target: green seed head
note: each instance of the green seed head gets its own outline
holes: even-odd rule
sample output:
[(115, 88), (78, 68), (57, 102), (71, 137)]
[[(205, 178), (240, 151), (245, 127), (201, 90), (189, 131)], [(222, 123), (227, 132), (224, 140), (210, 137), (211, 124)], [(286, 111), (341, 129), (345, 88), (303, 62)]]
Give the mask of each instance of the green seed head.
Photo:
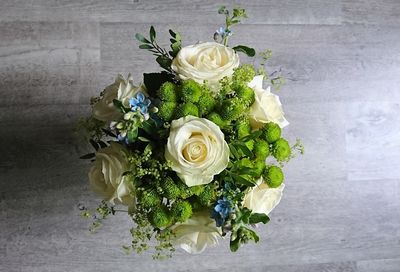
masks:
[(235, 69), (234, 74), (233, 72), (232, 80), (235, 82), (242, 82), (247, 83), (249, 82), (253, 79), (256, 74), (254, 69), (252, 65), (246, 64), (244, 65), (242, 65)]

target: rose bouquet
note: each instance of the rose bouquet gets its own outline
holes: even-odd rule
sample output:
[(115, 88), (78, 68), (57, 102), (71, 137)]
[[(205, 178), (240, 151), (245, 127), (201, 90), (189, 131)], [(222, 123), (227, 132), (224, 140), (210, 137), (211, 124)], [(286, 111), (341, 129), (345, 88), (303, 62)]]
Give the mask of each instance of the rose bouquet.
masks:
[[(254, 58), (256, 54), (254, 49), (243, 45), (228, 47), (228, 39), (232, 33), (230, 28), (246, 16), (244, 9), (236, 8), (231, 12), (223, 7), (218, 11), (225, 16), (226, 25), (215, 32), (214, 41), (182, 47), (180, 34), (170, 30), (171, 40), (170, 51), (160, 47), (156, 40), (156, 30), (151, 26), (148, 38), (136, 33), (141, 49), (148, 50), (156, 56), (156, 61), (165, 71), (158, 73), (144, 74), (143, 84), (134, 85), (130, 75), (126, 78), (120, 76), (97, 97), (92, 99), (92, 116), (79, 123), (89, 134), (91, 143), (97, 151), (81, 157), (92, 160), (93, 164), (89, 172), (90, 186), (104, 199), (94, 212), (81, 206), (83, 216), (93, 218), (91, 230), (95, 230), (108, 215), (124, 211), (133, 220), (132, 243), (124, 249), (140, 252), (153, 248), (155, 257), (170, 256), (177, 245), (189, 253), (201, 253), (206, 247), (216, 245), (220, 237), (230, 234), (230, 249), (235, 252), (240, 245), (251, 240), (256, 242), (260, 239), (253, 228), (255, 224), (269, 222), (268, 214), (279, 203), (284, 188), (282, 166), (295, 155), (293, 150), (302, 147), (298, 142), (292, 146), (281, 136), (281, 131), (288, 123), (284, 116), (279, 97), (271, 92), (271, 87), (263, 88), (265, 81), (277, 89), (282, 78), (269, 76), (265, 71), (265, 63), (270, 55), (269, 51), (260, 52), (263, 60), (258, 69), (250, 65), (240, 63), (239, 52)], [(125, 205), (127, 209), (121, 209), (116, 205)]]

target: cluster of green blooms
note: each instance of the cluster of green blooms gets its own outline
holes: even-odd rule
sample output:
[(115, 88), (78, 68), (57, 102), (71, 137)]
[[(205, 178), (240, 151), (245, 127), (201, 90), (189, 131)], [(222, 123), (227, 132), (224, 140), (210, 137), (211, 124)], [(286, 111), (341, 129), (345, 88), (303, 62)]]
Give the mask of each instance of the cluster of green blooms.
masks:
[(158, 114), (164, 121), (169, 122), (175, 119), (190, 115), (200, 117), (207, 115), (215, 106), (215, 99), (206, 85), (201, 85), (193, 80), (186, 80), (180, 85), (170, 82), (165, 82), (157, 92), (157, 96), (161, 101), (158, 107)]

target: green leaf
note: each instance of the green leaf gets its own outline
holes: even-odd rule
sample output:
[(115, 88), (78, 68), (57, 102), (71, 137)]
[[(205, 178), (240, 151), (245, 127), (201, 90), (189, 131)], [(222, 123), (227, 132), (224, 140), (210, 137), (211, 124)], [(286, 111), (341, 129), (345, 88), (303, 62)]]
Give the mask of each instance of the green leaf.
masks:
[(148, 40), (142, 35), (138, 33), (136, 33), (135, 36), (135, 38), (139, 41), (143, 43), (148, 43), (148, 44), (152, 43)]
[(153, 26), (150, 27), (149, 35), (150, 33), (150, 38), (151, 42), (155, 42), (154, 41), (156, 38), (156, 32)]
[(239, 45), (232, 48), (237, 52), (241, 52), (244, 53), (248, 56), (250, 57), (254, 57), (256, 53), (255, 50), (255, 49), (242, 45)]
[(144, 137), (140, 136), (139, 135), (138, 139), (143, 142), (152, 142), (150, 140)]
[(90, 153), (85, 155), (84, 155), (79, 158), (81, 159), (90, 159), (95, 157), (95, 153)]
[(154, 47), (152, 45), (146, 44), (143, 44), (139, 45), (139, 48), (142, 49), (151, 49)]
[(231, 173), (232, 178), (234, 179), (235, 183), (250, 187), (253, 187), (255, 185), (254, 182), (250, 181), (243, 177), (234, 173)]
[(164, 83), (168, 81), (172, 82), (174, 77), (170, 74), (166, 72), (162, 72), (160, 73), (145, 73), (143, 74), (144, 78), (143, 80), (144, 84), (150, 95), (150, 96), (155, 97), (157, 89), (158, 91), (160, 87), (163, 83)]
[(235, 158), (238, 159), (240, 158), (240, 155), (236, 148), (235, 148), (233, 144), (229, 144), (229, 147), (231, 155)]
[(128, 131), (127, 135), (129, 142), (134, 142), (136, 139), (138, 135), (138, 129), (136, 128), (134, 129), (133, 129), (129, 131)]
[(170, 35), (174, 38), (176, 38), (176, 33), (171, 29), (169, 29), (169, 31)]
[(256, 224), (261, 222), (261, 223), (265, 224), (269, 222), (270, 220), (270, 219), (266, 214), (262, 213), (252, 213), (249, 219), (249, 223), (252, 224)]
[(252, 152), (245, 144), (241, 142), (237, 142), (236, 144), (235, 142), (235, 147), (236, 147), (242, 151), (245, 155), (249, 157), (253, 157), (253, 153)]
[(262, 133), (261, 129), (260, 131), (259, 129), (258, 131), (256, 131), (247, 136), (244, 137), (240, 140), (243, 142), (247, 142), (247, 141), (256, 139), (260, 137)]
[(92, 139), (89, 140), (90, 143), (96, 151), (99, 149), (99, 144)]
[(249, 175), (253, 177), (255, 177), (259, 176), (259, 173), (251, 168), (247, 167), (243, 167), (239, 169), (238, 174), (241, 175)]
[(236, 252), (239, 249), (240, 245), (240, 239), (238, 238), (235, 239), (230, 241), (230, 249), (232, 252)]
[(113, 102), (114, 106), (123, 113), (126, 113), (127, 111), (123, 105), (122, 102), (116, 99), (114, 99)]
[(172, 61), (171, 59), (167, 57), (162, 55), (163, 56), (158, 56), (156, 59), (157, 63), (163, 68), (167, 70), (169, 70), (171, 65)]

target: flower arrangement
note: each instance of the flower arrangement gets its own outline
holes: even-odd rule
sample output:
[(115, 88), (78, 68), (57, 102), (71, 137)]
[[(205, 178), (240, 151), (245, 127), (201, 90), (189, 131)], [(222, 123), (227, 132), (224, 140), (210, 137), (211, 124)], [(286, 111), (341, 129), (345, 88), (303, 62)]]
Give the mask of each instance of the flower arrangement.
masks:
[[(206, 247), (216, 245), (221, 237), (230, 235), (230, 250), (237, 251), (240, 245), (251, 241), (258, 242), (259, 238), (253, 227), (260, 223), (266, 224), (270, 220), (268, 215), (280, 201), (284, 187), (283, 165), (295, 156), (295, 150), (303, 152), (299, 142), (291, 146), (282, 136), (282, 129), (289, 124), (285, 117), (279, 97), (271, 92), (271, 87), (263, 88), (265, 81), (278, 90), (283, 78), (270, 76), (265, 70), (265, 64), (271, 54), (269, 50), (256, 54), (254, 49), (243, 45), (228, 47), (228, 39), (232, 34), (231, 27), (246, 17), (245, 9), (237, 8), (230, 11), (223, 7), (217, 12), (225, 16), (226, 25), (214, 33), (214, 42), (199, 43), (183, 47), (181, 35), (169, 29), (171, 37), (170, 52), (157, 44), (155, 28), (151, 26), (148, 38), (136, 33), (140, 48), (150, 51), (164, 72), (144, 74), (143, 84), (134, 85), (130, 75), (126, 78), (120, 76), (97, 97), (92, 99), (92, 116), (81, 121), (79, 127), (85, 129), (96, 152), (81, 157), (92, 161), (89, 177), (91, 188), (104, 199), (94, 212), (80, 205), (83, 216), (94, 219), (90, 230), (95, 231), (109, 215), (124, 211), (136, 224), (130, 231), (133, 239), (129, 246), (123, 246), (128, 251), (134, 250), (139, 253), (153, 248), (155, 258), (171, 256), (177, 246), (190, 253), (202, 253)], [(243, 53), (250, 57), (261, 56), (262, 60), (260, 67), (240, 63), (239, 53)], [(127, 209), (118, 209), (123, 204)]]

